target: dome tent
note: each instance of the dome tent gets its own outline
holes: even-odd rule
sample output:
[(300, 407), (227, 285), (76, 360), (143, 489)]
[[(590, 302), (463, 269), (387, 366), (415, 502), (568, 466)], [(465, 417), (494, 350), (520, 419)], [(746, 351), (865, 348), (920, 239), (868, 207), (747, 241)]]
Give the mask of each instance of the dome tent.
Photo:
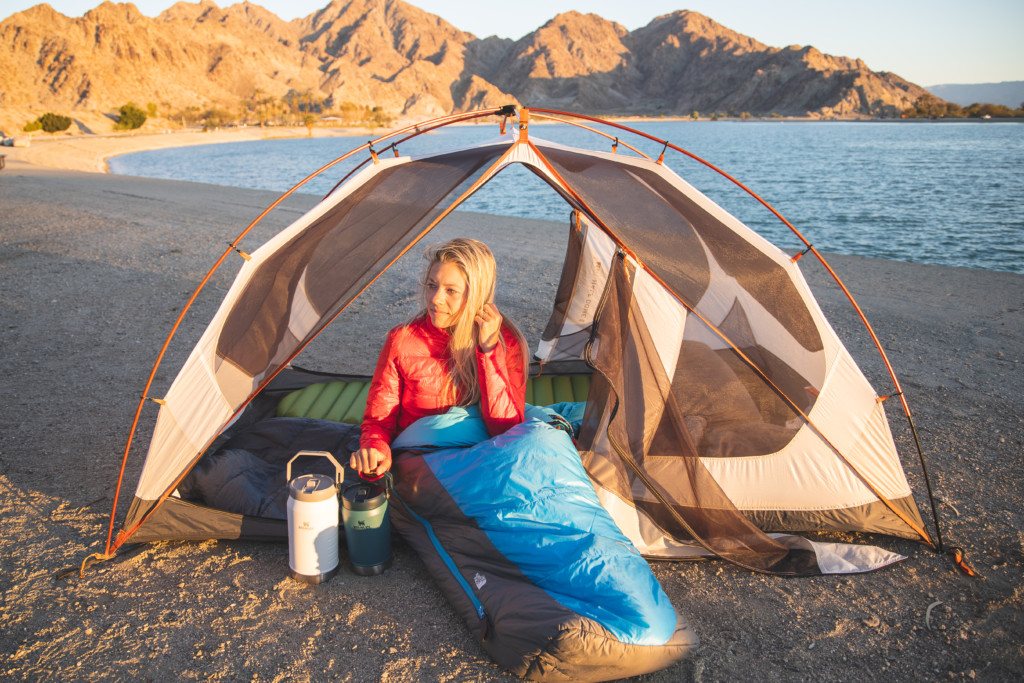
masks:
[(113, 538), (116, 501), (106, 553), (127, 542), (173, 538), (282, 538), (282, 520), (218, 509), (181, 497), (180, 485), (228, 428), (241, 422), (257, 398), (296, 387), (288, 365), (321, 330), (458, 205), (511, 163), (523, 164), (557, 191), (573, 210), (565, 262), (551, 319), (535, 354), (547, 367), (583, 358), (592, 374), (576, 445), (601, 503), (643, 556), (668, 559), (715, 555), (756, 570), (782, 574), (842, 573), (876, 568), (901, 558), (879, 548), (810, 542), (782, 532), (809, 530), (865, 531), (930, 541), (893, 444), (882, 403), (824, 317), (794, 259), (749, 229), (655, 159), (623, 153), (585, 150), (543, 141), (530, 134), (529, 118), (555, 113), (509, 109), (475, 112), (421, 124), (416, 133), (456, 121), (499, 115), (504, 133), (493, 141), (441, 153), (383, 158), (369, 144), (367, 161), (314, 208), (251, 254), (196, 347), (164, 397), (136, 493), (117, 537)]

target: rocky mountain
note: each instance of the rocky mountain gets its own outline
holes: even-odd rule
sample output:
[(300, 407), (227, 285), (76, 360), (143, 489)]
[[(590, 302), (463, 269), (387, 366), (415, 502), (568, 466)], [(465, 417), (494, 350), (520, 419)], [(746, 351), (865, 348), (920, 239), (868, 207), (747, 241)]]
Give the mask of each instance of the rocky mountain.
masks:
[(893, 74), (872, 72), (861, 60), (825, 55), (811, 47), (772, 48), (731, 30), (696, 12), (681, 11), (656, 18), (635, 32), (593, 14), (563, 13), (518, 41), (492, 37), (480, 39), (402, 0), (335, 0), (310, 16), (286, 22), (249, 1), (222, 9), (209, 0), (194, 3), (180, 2), (153, 19), (142, 15), (134, 5), (105, 2), (80, 18), (65, 17), (44, 3), (0, 21), (0, 106), (45, 111), (114, 111), (126, 101), (157, 104), (163, 109), (218, 106), (236, 110), (242, 101), (300, 93), (335, 107), (344, 102), (380, 106), (395, 114), (419, 117), (511, 103), (603, 114), (688, 115), (691, 111), (812, 116), (852, 116), (893, 115), (926, 92)]
[(256, 89), (276, 92), (317, 87), (319, 79), (314, 62), (300, 50), (296, 29), (261, 8), (245, 3), (221, 10), (211, 3), (192, 4), (178, 3), (156, 18), (144, 17), (134, 5), (105, 2), (81, 18), (69, 19), (44, 4), (8, 18), (0, 26), (0, 105), (36, 104), (43, 109), (114, 109), (129, 100), (172, 104), (234, 103)]
[(477, 41), (473, 35), (459, 30), (441, 18), (398, 0), (333, 0), (329, 5), (313, 15), (292, 22), (292, 26), (300, 36), (299, 45), (302, 53), (317, 62), (320, 79), (317, 88), (334, 101), (378, 105), (397, 113), (413, 115), (437, 115), (484, 106), (501, 105), (515, 100), (466, 68), (466, 45)]

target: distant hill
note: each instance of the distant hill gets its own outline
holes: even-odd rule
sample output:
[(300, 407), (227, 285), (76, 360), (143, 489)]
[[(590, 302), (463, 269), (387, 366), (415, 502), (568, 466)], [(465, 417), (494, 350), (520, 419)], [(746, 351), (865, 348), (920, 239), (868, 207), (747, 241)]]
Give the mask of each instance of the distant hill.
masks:
[(937, 97), (964, 106), (976, 103), (986, 103), (999, 104), (1013, 108), (1020, 108), (1024, 100), (1024, 81), (1007, 81), (996, 83), (968, 84), (946, 84), (930, 86), (925, 89)]
[(345, 102), (379, 106), (396, 115), (422, 117), (510, 103), (604, 114), (684, 115), (720, 113), (828, 117), (895, 116), (926, 91), (892, 73), (872, 71), (859, 59), (826, 55), (809, 46), (771, 47), (729, 29), (700, 14), (684, 10), (661, 16), (634, 32), (594, 14), (564, 13), (517, 41), (493, 37), (480, 39), (402, 0), (336, 0), (309, 16), (288, 22), (247, 1), (222, 9), (209, 0), (197, 3), (180, 2), (153, 19), (145, 16), (132, 4), (103, 3), (80, 18), (68, 18), (44, 3), (0, 21), (0, 107), (23, 112), (111, 113), (127, 101), (156, 104), (162, 113), (192, 107), (221, 107), (233, 111), (264, 98), (300, 97), (335, 108)]

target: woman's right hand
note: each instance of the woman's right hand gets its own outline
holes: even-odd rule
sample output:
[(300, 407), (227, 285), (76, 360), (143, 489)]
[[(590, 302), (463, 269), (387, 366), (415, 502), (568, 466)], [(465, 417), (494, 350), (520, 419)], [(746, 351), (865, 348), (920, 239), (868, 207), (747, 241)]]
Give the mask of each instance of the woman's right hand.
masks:
[(350, 459), (350, 466), (358, 472), (371, 477), (380, 477), (390, 468), (390, 459), (381, 451), (375, 448), (362, 448), (353, 453)]
[(486, 353), (496, 347), (499, 341), (502, 316), (494, 303), (487, 303), (482, 308), (475, 316), (474, 321), (477, 327), (477, 331), (478, 343), (480, 350)]

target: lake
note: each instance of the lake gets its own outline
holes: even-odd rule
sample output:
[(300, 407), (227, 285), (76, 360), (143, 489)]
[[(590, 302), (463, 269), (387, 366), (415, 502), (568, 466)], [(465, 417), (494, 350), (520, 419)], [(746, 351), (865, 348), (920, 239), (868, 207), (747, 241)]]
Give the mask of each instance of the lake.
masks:
[[(907, 261), (1024, 273), (1024, 124), (991, 122), (921, 122), (657, 121), (630, 125), (696, 154), (738, 179), (776, 208), (820, 251)], [(327, 163), (371, 138), (365, 136), (301, 138), (204, 145), (123, 155), (109, 160), (112, 173), (173, 179), (282, 192)], [(504, 171), (461, 207), (466, 210), (503, 215), (566, 221), (569, 209), (562, 199), (531, 173), (517, 165)], [(736, 186), (686, 156), (668, 150), (666, 164), (752, 228), (787, 251), (803, 248), (786, 226)], [(494, 138), (497, 125), (469, 125), (449, 128), (416, 138), (400, 148), (402, 155), (438, 151)], [(610, 150), (610, 142), (585, 130), (559, 124), (530, 126), (532, 136), (581, 147)], [(302, 190), (325, 195), (352, 165), (340, 164)], [(656, 158), (663, 146), (612, 132)]]

